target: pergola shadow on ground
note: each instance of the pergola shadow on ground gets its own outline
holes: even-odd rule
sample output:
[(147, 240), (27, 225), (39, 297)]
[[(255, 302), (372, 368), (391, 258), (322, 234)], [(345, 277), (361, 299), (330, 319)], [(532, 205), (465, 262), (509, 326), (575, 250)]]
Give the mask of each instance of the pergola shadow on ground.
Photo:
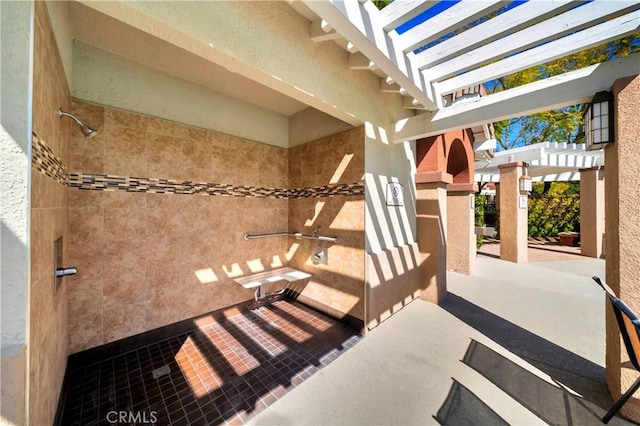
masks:
[[(252, 420), (253, 424), (456, 424), (466, 421), (495, 424), (601, 424), (600, 419), (613, 402), (604, 383), (604, 294), (588, 277), (604, 272), (604, 261), (567, 254), (553, 253), (557, 260), (516, 264), (478, 255), (476, 275), (470, 276), (448, 272), (448, 294), (440, 306), (420, 300), (415, 301), (384, 322), (345, 354)], [(630, 424), (623, 419), (614, 418), (615, 424)]]
[[(577, 260), (586, 258), (581, 255), (581, 250), (579, 246), (574, 246), (562, 245), (556, 242), (543, 242), (529, 239), (528, 243), (527, 252), (527, 258), (529, 262), (557, 261), (562, 260)], [(500, 258), (500, 240), (494, 239), (485, 239), (482, 246), (477, 250), (477, 255), (495, 258)]]

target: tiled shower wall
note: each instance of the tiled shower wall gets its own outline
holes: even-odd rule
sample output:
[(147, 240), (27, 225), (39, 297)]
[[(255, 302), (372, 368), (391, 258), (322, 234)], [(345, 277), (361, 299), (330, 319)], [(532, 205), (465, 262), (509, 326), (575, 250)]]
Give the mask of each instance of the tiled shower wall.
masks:
[[(70, 352), (76, 352), (251, 299), (254, 294), (232, 281), (234, 277), (276, 268), (292, 263), (303, 267), (305, 248), (298, 248), (298, 241), (284, 237), (244, 240), (243, 233), (265, 233), (305, 228), (289, 222), (290, 217), (304, 217), (308, 212), (304, 210), (322, 200), (333, 206), (332, 220), (328, 222), (330, 209), (323, 212), (323, 235), (341, 233), (341, 243), (331, 248), (335, 255), (330, 267), (316, 270), (330, 298), (317, 294), (322, 305), (336, 303), (340, 306), (336, 311), (353, 314), (354, 305), (345, 310), (334, 295), (336, 288), (357, 294), (355, 282), (346, 284), (333, 277), (333, 269), (353, 267), (352, 247), (358, 243), (352, 227), (360, 225), (340, 223), (350, 208), (363, 216), (362, 195), (351, 197), (343, 194), (362, 193), (362, 185), (351, 185), (362, 171), (363, 161), (349, 154), (350, 164), (335, 152), (330, 154), (332, 162), (313, 164), (291, 162), (294, 152), (222, 134), (74, 100), (71, 109), (85, 121), (103, 130), (95, 138), (87, 139), (73, 135), (71, 139), (71, 179), (70, 183), (71, 261), (80, 268), (70, 285)], [(344, 143), (350, 153), (363, 144), (362, 131), (355, 131), (353, 136), (337, 137), (330, 143), (332, 153)], [(331, 179), (343, 162), (349, 167), (336, 183)], [(307, 144), (315, 154), (328, 154), (315, 151), (324, 143)], [(350, 254), (340, 254), (341, 247), (346, 247)], [(319, 284), (302, 282), (310, 289)]]
[(59, 108), (69, 109), (69, 90), (47, 10), (44, 2), (35, 2), (35, 14), (33, 78), (33, 131), (38, 137), (34, 138), (32, 151), (30, 247), (29, 398), (29, 422), (35, 425), (52, 424), (55, 414), (56, 406), (64, 375), (68, 350), (67, 319), (69, 282), (66, 277), (56, 293), (54, 289), (54, 240), (63, 236), (65, 254), (69, 248), (68, 191), (62, 179), (51, 173), (45, 174), (37, 161), (57, 156), (56, 165), (64, 177), (65, 168), (69, 163), (69, 143), (70, 121), (66, 119), (62, 120), (56, 113)]
[[(288, 176), (287, 150), (114, 109), (73, 101), (72, 110), (89, 123), (102, 129), (99, 135), (91, 139), (71, 137), (71, 170), (85, 176), (79, 180), (94, 176), (93, 190), (70, 189), (71, 258), (80, 271), (70, 284), (70, 336), (71, 352), (86, 349), (251, 299), (254, 294), (232, 281), (233, 277), (276, 268), (286, 264), (287, 241), (283, 237), (243, 241), (243, 233), (270, 232), (287, 229), (287, 199), (181, 193), (150, 193), (165, 190), (140, 189), (135, 178), (146, 177), (174, 180), (188, 186), (189, 182), (223, 183), (236, 187), (243, 185), (270, 188), (286, 187)], [(94, 177), (106, 174), (130, 190), (100, 191)], [(176, 188), (175, 182), (166, 181), (165, 187)]]
[[(290, 238), (290, 266), (310, 272), (313, 276), (308, 281), (294, 286), (299, 295), (299, 300), (331, 315), (345, 320), (358, 329), (362, 328), (365, 316), (364, 285), (365, 265), (364, 198), (363, 194), (320, 198), (299, 198), (289, 200), (289, 231), (309, 234), (319, 227), (318, 234), (325, 236), (337, 236), (340, 240), (334, 244), (323, 243), (328, 247), (328, 265), (314, 263), (311, 256), (318, 248), (312, 240)], [(290, 188), (317, 187), (325, 185), (363, 183), (365, 139), (364, 127), (355, 129), (289, 149)]]

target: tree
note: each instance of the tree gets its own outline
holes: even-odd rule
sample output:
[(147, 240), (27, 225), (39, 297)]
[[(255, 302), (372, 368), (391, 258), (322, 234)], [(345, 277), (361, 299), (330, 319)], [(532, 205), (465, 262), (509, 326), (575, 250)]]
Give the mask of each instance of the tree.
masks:
[[(580, 143), (584, 142), (583, 115), (584, 105), (574, 105), (565, 108), (537, 113), (527, 116), (502, 121), (494, 123), (494, 129), (496, 137), (502, 149), (508, 149), (523, 145), (527, 145), (546, 141), (559, 142)], [(568, 56), (500, 78), (485, 85), (489, 94), (519, 86), (573, 70), (627, 56), (640, 50), (640, 31), (629, 36), (597, 46)]]
[(390, 4), (392, 0), (372, 0), (375, 5), (379, 10)]

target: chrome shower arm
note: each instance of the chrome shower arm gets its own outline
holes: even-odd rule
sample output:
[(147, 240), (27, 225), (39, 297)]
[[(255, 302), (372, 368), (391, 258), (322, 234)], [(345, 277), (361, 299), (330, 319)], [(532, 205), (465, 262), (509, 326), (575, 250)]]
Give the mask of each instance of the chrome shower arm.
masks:
[(83, 126), (84, 126), (84, 123), (82, 122), (77, 118), (73, 115), (69, 113), (65, 112), (60, 109), (58, 112), (59, 116), (66, 116), (72, 118), (78, 125)]

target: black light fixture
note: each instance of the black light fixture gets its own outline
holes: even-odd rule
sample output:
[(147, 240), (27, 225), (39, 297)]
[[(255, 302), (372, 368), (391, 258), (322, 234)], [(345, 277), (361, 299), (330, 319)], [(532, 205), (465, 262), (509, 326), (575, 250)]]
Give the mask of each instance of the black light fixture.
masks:
[(584, 114), (585, 132), (585, 140), (587, 149), (599, 149), (605, 144), (614, 142), (614, 137), (613, 96), (611, 92), (603, 91), (595, 94), (591, 102), (586, 106)]

